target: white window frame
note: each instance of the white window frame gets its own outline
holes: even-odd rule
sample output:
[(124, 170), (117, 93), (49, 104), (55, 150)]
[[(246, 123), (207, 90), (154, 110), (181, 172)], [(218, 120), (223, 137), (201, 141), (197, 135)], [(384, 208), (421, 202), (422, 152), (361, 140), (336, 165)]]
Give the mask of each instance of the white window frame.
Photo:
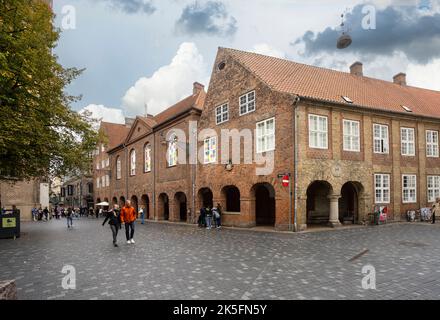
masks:
[[(375, 124), (377, 123), (373, 124), (373, 152), (376, 154), (389, 154), (389, 127), (388, 125), (380, 124)], [(376, 141), (379, 141), (380, 148), (379, 151), (376, 147)], [(376, 128), (378, 128), (379, 132), (379, 136), (376, 135)], [(381, 130), (385, 128), (385, 131)]]
[[(146, 173), (151, 172), (152, 168), (151, 163), (151, 146), (150, 144), (146, 144), (144, 148), (144, 172)], [(148, 152), (148, 157), (147, 156), (147, 150)], [(148, 161), (147, 162), (147, 157), (148, 159)]]
[(116, 160), (116, 179), (119, 180), (122, 178), (122, 169), (121, 158), (118, 156)]
[[(221, 124), (229, 121), (229, 105), (230, 104), (226, 103), (215, 108), (215, 111), (216, 125), (220, 125)], [(220, 122), (219, 120), (220, 117)]]
[(101, 176), (101, 187), (104, 188), (105, 188), (106, 184), (106, 180), (105, 176)]
[(426, 156), (429, 157), (439, 157), (439, 132), (434, 130), (426, 130)]
[[(276, 136), (275, 134), (276, 130), (276, 126), (275, 117), (274, 117), (261, 121), (256, 124), (256, 153), (260, 153), (274, 151), (276, 148)], [(273, 124), (273, 128), (269, 131), (268, 125), (271, 121)], [(273, 141), (272, 145), (269, 144), (269, 138)], [(261, 145), (259, 144), (261, 140)]]
[(106, 160), (106, 167), (109, 167), (110, 163), (110, 161), (108, 157)]
[(100, 178), (98, 177), (96, 181), (96, 189), (100, 189)]
[(216, 163), (217, 161), (217, 137), (209, 137), (204, 140), (204, 164), (209, 164)]
[(103, 144), (101, 144), (101, 152), (104, 152), (105, 150), (105, 145)]
[[(173, 133), (170, 137), (170, 141), (168, 143), (167, 157), (167, 161), (168, 167), (173, 167), (177, 165), (178, 159), (177, 137), (175, 134), (174, 135)], [(175, 157), (173, 154), (171, 151), (174, 151)]]
[[(309, 148), (318, 149), (328, 149), (328, 117), (326, 116), (313, 114), (309, 114), (308, 116), (309, 124)], [(320, 128), (320, 119), (325, 119), (325, 130), (322, 128)], [(312, 134), (316, 134), (317, 142), (316, 146), (313, 143)], [(316, 129), (312, 129), (312, 123), (313, 119), (316, 120)], [(322, 138), (324, 139), (319, 139)]]
[(428, 203), (434, 203), (439, 196), (440, 198), (440, 176), (431, 175), (427, 175), (427, 197)]
[(106, 183), (106, 187), (109, 187), (110, 185), (110, 178), (108, 174), (105, 176)]
[[(403, 174), (402, 177), (402, 203), (406, 204), (411, 203), (417, 203), (417, 175), (411, 174)], [(409, 183), (411, 183), (411, 185), (409, 186), (405, 186), (405, 179), (410, 179)], [(413, 192), (413, 197), (410, 197), (411, 193), (412, 190)], [(405, 194), (407, 194), (408, 198), (405, 197)]]
[[(375, 204), (388, 204), (390, 203), (391, 193), (391, 178), (390, 174), (386, 174), (378, 173), (379, 174), (374, 174), (374, 186), (375, 200)], [(385, 178), (384, 180), (385, 177), (388, 183), (386, 186), (385, 182)], [(378, 181), (380, 181), (380, 185), (378, 187)], [(380, 195), (378, 195), (378, 190), (380, 193)]]
[(136, 150), (134, 149), (132, 149), (130, 153), (130, 176), (135, 176), (136, 174)]
[[(254, 112), (256, 109), (256, 94), (255, 90), (253, 90), (239, 97), (239, 114), (240, 116), (245, 115), (249, 113)], [(244, 112), (242, 112), (242, 108), (245, 107), (246, 111)], [(250, 109), (250, 107), (253, 103), (253, 109)], [(245, 98), (245, 101), (243, 102), (242, 103), (242, 98)], [(253, 95), (253, 99), (250, 99), (250, 96)]]
[[(355, 152), (360, 152), (360, 121), (359, 121), (344, 119), (343, 122), (343, 149), (344, 151)], [(350, 126), (349, 127), (349, 132), (346, 132), (346, 125)], [(357, 134), (355, 133), (354, 132), (355, 126), (357, 126)], [(349, 146), (346, 142), (347, 138), (349, 142)], [(356, 144), (357, 142), (357, 146), (353, 146)]]
[[(415, 129), (413, 128), (401, 127), (401, 155), (404, 156), (415, 156)], [(413, 139), (412, 140), (408, 139), (411, 132), (412, 134)], [(406, 149), (406, 152), (404, 152), (404, 149)]]

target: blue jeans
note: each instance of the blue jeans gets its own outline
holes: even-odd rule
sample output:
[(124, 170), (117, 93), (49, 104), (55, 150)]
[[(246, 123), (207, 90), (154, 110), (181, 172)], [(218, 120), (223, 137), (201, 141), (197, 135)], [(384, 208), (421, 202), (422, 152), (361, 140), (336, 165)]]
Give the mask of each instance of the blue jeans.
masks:
[(141, 215), (141, 224), (145, 224), (144, 223), (145, 214), (143, 212)]
[(134, 235), (135, 222), (127, 223), (126, 221), (125, 225), (126, 237), (127, 241), (133, 239)]
[(72, 216), (68, 217), (67, 218), (67, 225), (68, 227), (73, 226), (73, 220)]
[(212, 226), (212, 217), (210, 216), (206, 216), (206, 226), (207, 228), (211, 228)]

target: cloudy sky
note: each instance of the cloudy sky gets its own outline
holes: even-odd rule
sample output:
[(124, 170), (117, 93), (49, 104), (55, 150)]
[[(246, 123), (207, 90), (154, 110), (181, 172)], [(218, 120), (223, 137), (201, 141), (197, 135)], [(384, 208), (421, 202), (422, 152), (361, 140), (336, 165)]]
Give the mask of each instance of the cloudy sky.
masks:
[[(82, 100), (72, 106), (76, 110), (88, 109), (97, 117), (112, 122), (122, 122), (124, 116), (133, 116), (145, 113), (145, 102), (148, 107), (148, 113), (156, 114), (192, 92), (192, 82), (198, 81), (207, 85), (215, 56), (219, 46), (251, 51), (315, 65), (346, 71), (354, 61), (363, 61), (365, 75), (387, 80), (399, 72), (407, 72), (408, 84), (432, 89), (440, 90), (440, 0), (311, 0), (305, 1), (291, 0), (139, 0), (55, 0), (56, 25), (63, 29), (59, 44), (55, 51), (64, 67), (86, 68), (84, 72), (68, 89), (70, 94), (83, 96)], [(344, 50), (336, 50), (336, 41), (341, 31), (341, 13), (345, 13), (345, 28), (353, 36), (353, 45)]]

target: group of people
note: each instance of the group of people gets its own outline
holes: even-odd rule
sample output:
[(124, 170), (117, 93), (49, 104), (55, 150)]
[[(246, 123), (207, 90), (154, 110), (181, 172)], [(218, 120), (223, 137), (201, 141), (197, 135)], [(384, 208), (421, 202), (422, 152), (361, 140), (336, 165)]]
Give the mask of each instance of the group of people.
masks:
[(31, 211), (33, 221), (47, 221), (51, 218), (49, 209), (46, 206), (43, 210), (41, 206), (37, 209), (36, 207), (33, 207)]
[(120, 210), (118, 205), (114, 204), (113, 208), (104, 212), (105, 218), (102, 224), (104, 227), (107, 222), (109, 224), (112, 232), (113, 241), (113, 245), (118, 248), (117, 239), (118, 233), (121, 228), (122, 230), (122, 225), (124, 225), (125, 229), (127, 244), (135, 244), (134, 238), (135, 226), (135, 222), (137, 218), (137, 214), (136, 211), (132, 205), (130, 200), (127, 200), (123, 208)]
[(198, 222), (199, 227), (205, 228), (209, 230), (213, 228), (213, 227), (219, 229), (221, 228), (221, 216), (222, 210), (221, 206), (218, 202), (217, 205), (213, 207), (208, 206), (200, 208), (200, 213), (199, 217)]

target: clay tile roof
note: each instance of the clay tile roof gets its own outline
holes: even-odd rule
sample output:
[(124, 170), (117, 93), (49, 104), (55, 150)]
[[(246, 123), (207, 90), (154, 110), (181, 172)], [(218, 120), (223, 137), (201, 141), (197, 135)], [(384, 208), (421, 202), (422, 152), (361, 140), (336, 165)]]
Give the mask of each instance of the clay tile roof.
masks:
[(151, 128), (153, 128), (156, 124), (157, 126), (157, 122), (153, 119), (155, 118), (151, 116), (151, 117), (140, 116), (136, 117), (138, 118)]
[(220, 48), (227, 52), (246, 68), (274, 90), (303, 97), (337, 103), (346, 103), (341, 96), (348, 96), (353, 102), (353, 107), (360, 106), (368, 108), (405, 113), (403, 106), (410, 108), (413, 114), (440, 118), (440, 92), (421, 88), (401, 85), (386, 81), (318, 67), (297, 63), (282, 59), (232, 49)]
[(105, 122), (101, 122), (100, 129), (104, 131), (108, 138), (108, 150), (112, 149), (121, 144), (128, 134), (130, 130), (131, 129), (127, 126), (123, 124), (117, 124)]
[(206, 94), (204, 90), (201, 90), (200, 92), (187, 97), (153, 117), (157, 126), (171, 119), (176, 116), (189, 110), (193, 108), (202, 111), (204, 105), (205, 97), (206, 99)]

